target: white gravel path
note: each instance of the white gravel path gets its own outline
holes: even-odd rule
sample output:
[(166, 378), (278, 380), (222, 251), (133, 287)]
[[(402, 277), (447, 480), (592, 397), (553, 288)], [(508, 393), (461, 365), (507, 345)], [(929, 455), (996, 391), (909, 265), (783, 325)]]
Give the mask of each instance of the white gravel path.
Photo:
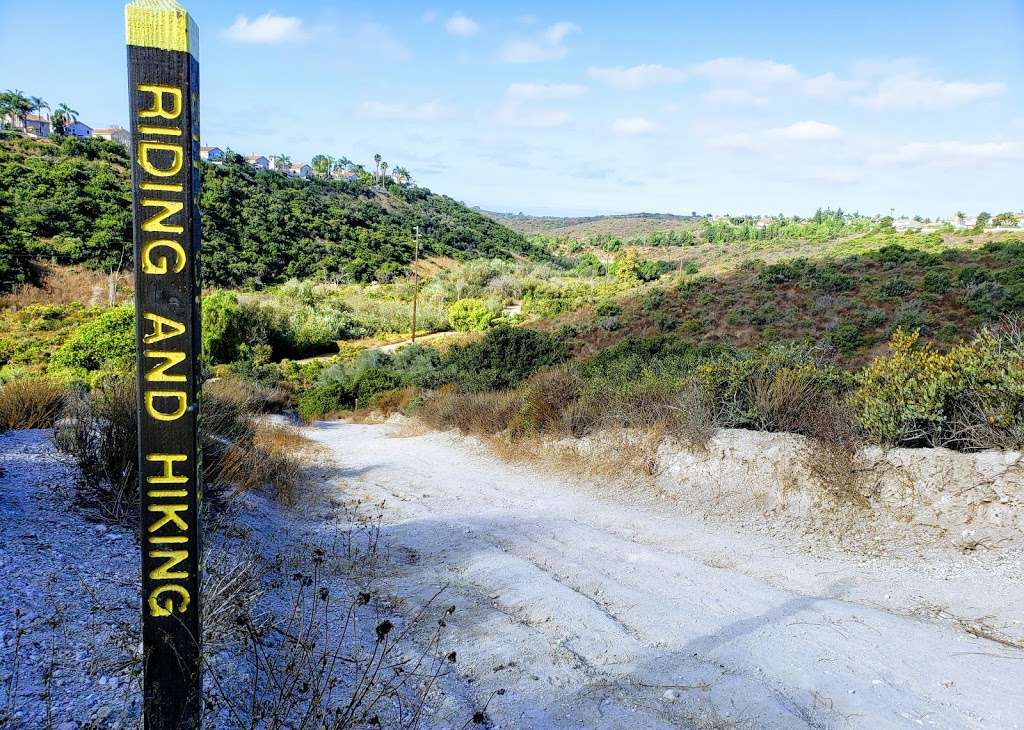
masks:
[(689, 517), (681, 509), (620, 493), (614, 497), (571, 479), (553, 477), (502, 462), (471, 441), (446, 434), (405, 435), (395, 424), (319, 423), (306, 433), (334, 451), (345, 468), (334, 487), (339, 495), (384, 504), (383, 535), (396, 565), (388, 589), (413, 602), (448, 584), (445, 600), (459, 606), (452, 622), (460, 669), (493, 726), (508, 728), (954, 728), (1024, 729), (1024, 650), (970, 634), (991, 625), (1020, 638), (1024, 605), (1020, 567), (999, 556), (908, 555), (904, 561), (800, 550), (800, 543)]

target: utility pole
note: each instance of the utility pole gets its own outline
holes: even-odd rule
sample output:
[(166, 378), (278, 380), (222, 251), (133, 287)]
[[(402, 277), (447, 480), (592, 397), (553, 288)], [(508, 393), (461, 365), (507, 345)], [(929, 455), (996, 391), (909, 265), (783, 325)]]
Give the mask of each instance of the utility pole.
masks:
[(411, 341), (414, 345), (416, 339), (417, 317), (418, 284), (419, 278), (417, 266), (418, 262), (419, 246), (419, 226), (415, 226), (414, 247), (413, 281), (414, 285), (412, 315), (412, 324)]

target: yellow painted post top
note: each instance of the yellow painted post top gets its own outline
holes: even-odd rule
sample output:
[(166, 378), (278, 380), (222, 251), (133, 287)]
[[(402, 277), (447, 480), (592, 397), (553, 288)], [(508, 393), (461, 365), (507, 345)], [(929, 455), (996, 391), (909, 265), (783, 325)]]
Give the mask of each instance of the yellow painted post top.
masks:
[(128, 45), (156, 48), (190, 53), (194, 58), (198, 58), (198, 27), (188, 13), (174, 0), (135, 0), (125, 6), (126, 34)]

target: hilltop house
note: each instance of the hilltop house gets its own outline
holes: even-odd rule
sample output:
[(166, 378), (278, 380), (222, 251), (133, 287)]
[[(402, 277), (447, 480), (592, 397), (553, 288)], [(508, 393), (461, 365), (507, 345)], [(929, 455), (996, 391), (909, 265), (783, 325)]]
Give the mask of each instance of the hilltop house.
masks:
[(245, 161), (260, 170), (266, 170), (270, 168), (270, 161), (265, 156), (253, 154), (245, 156)]
[(358, 175), (356, 171), (351, 169), (346, 169), (341, 171), (337, 176), (344, 180), (349, 181), (354, 181), (358, 179)]
[(14, 128), (21, 130), (29, 136), (42, 138), (49, 137), (51, 129), (50, 121), (46, 117), (29, 114), (24, 116), (24, 122), (16, 115), (8, 115), (3, 118), (4, 123)]
[(211, 146), (200, 146), (200, 156), (202, 160), (213, 163), (218, 163), (222, 161), (224, 157), (224, 152), (219, 147)]
[(84, 123), (77, 120), (65, 126), (65, 134), (68, 136), (72, 136), (80, 138), (89, 138), (93, 136), (93, 129)]
[(312, 172), (312, 168), (307, 163), (291, 163), (285, 171), (287, 175), (291, 177), (308, 178)]
[(130, 146), (130, 134), (128, 130), (118, 126), (106, 128), (97, 128), (92, 130), (92, 136), (98, 138), (104, 139), (118, 143), (127, 148)]

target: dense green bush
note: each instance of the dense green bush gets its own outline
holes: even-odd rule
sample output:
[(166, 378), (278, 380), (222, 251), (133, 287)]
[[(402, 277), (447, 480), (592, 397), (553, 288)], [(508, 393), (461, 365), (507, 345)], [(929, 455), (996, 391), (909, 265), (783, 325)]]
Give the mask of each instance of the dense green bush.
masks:
[(298, 400), (297, 411), (300, 417), (307, 420), (317, 419), (350, 408), (353, 402), (353, 394), (345, 382), (331, 381), (319, 384), (301, 394)]
[(448, 309), (448, 321), (453, 330), (465, 332), (486, 330), (495, 316), (491, 310), (483, 300), (474, 298), (456, 300)]
[(465, 346), (453, 346), (442, 359), (442, 379), (470, 391), (479, 391), (510, 388), (516, 386), (534, 372), (544, 367), (557, 364), (567, 359), (569, 353), (567, 344), (564, 339), (558, 336), (527, 329), (498, 326), (490, 330), (480, 341)]
[(1013, 333), (1003, 337), (985, 330), (970, 343), (957, 345), (945, 353), (919, 340), (919, 334), (895, 333), (890, 344), (891, 354), (874, 361), (858, 375), (858, 386), (852, 397), (862, 426), (877, 443), (910, 446), (947, 446), (964, 449), (995, 447), (1009, 448), (1024, 445), (1024, 344)]
[(135, 355), (135, 336), (134, 311), (129, 307), (119, 307), (109, 310), (97, 319), (78, 328), (72, 335), (54, 354), (50, 362), (50, 369), (52, 373), (85, 379), (91, 371), (127, 372), (133, 367)]
[(402, 383), (401, 377), (393, 371), (383, 367), (370, 367), (361, 371), (354, 380), (352, 384), (352, 395), (357, 406), (365, 406), (370, 404), (376, 395), (399, 387)]

